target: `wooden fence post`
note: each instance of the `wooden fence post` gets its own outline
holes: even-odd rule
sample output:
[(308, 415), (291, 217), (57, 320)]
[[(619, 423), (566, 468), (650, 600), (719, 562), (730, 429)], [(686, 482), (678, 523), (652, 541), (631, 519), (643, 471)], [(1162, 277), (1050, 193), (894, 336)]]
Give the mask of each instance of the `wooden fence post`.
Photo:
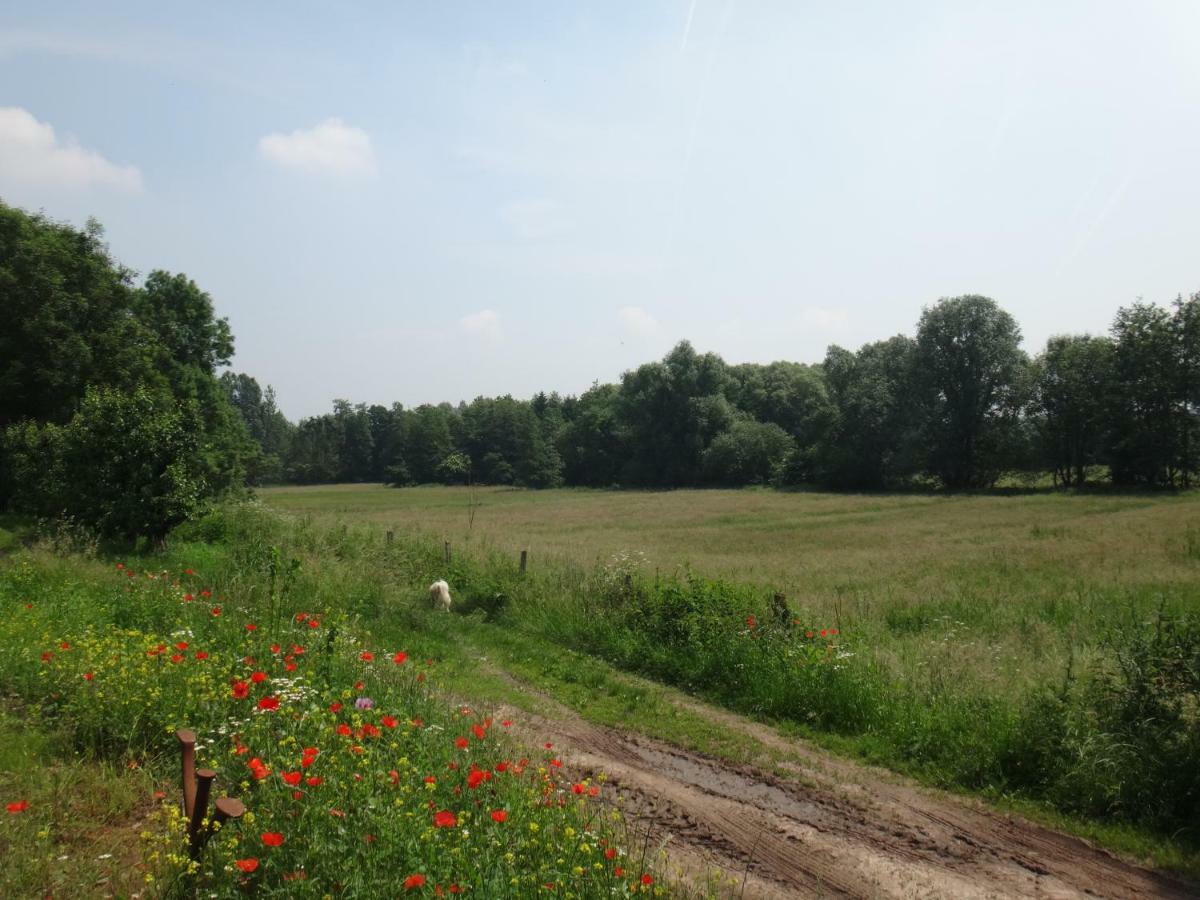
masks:
[(181, 772), (183, 791), (183, 809), (184, 817), (190, 820), (193, 811), (196, 788), (195, 773), (195, 749), (196, 737), (193, 731), (185, 729), (178, 729), (176, 734), (181, 750)]
[(521, 573), (525, 573), (527, 568), (527, 555), (528, 551), (523, 549), (520, 553), (520, 557), (519, 570)]
[(386, 532), (386, 543), (389, 545), (393, 543), (394, 535), (393, 530), (389, 529)]
[(217, 773), (210, 769), (195, 770), (195, 753), (196, 737), (194, 732), (188, 729), (179, 729), (176, 734), (181, 750), (181, 766), (184, 814), (188, 822), (189, 854), (193, 860), (198, 859), (211, 834), (224, 822), (241, 818), (245, 812), (244, 804), (239, 799), (223, 797), (216, 801), (214, 817), (205, 825), (212, 785)]
[(444, 559), (446, 564), (449, 565), (451, 562), (451, 548), (450, 543), (447, 539), (444, 543)]

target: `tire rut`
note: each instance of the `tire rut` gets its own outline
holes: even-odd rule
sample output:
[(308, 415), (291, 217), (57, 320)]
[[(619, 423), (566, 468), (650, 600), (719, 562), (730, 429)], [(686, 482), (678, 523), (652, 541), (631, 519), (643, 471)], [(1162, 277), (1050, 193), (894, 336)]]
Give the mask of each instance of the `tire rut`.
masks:
[(518, 730), (533, 743), (552, 738), (566, 766), (583, 775), (603, 772), (613, 786), (626, 819), (649, 842), (664, 842), (670, 859), (688, 879), (702, 881), (714, 872), (746, 898), (1010, 898), (1195, 898), (1200, 892), (1171, 877), (1127, 862), (1076, 838), (986, 809), (982, 805), (919, 788), (889, 773), (825, 755), (754, 722), (687, 700), (684, 706), (725, 724), (735, 724), (767, 745), (802, 756), (796, 779), (781, 777), (756, 766), (715, 759), (642, 735), (590, 724), (560, 702), (499, 670), (501, 676), (546, 703), (550, 716), (517, 713)]

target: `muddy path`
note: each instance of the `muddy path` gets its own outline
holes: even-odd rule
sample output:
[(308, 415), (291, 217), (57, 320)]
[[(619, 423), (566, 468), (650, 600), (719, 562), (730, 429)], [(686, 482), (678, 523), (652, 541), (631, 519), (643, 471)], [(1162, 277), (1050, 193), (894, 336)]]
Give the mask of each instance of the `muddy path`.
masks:
[(748, 720), (688, 700), (685, 704), (713, 720), (745, 730), (766, 747), (787, 751), (791, 759), (782, 776), (751, 765), (738, 765), (635, 734), (588, 723), (571, 710), (525, 684), (514, 685), (537, 696), (546, 715), (514, 715), (529, 742), (551, 741), (568, 769), (578, 776), (604, 772), (628, 821), (649, 847), (666, 846), (671, 866), (697, 884), (717, 875), (730, 893), (749, 898), (1051, 898), (1196, 898), (1200, 888), (1127, 862), (1084, 841), (974, 803), (918, 787), (892, 774), (832, 757)]

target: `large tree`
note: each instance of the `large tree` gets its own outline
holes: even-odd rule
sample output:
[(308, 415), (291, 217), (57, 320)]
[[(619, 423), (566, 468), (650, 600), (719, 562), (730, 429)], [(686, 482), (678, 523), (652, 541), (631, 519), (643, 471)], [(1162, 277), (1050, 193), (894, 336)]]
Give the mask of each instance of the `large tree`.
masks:
[(914, 398), (914, 379), (915, 342), (907, 336), (898, 335), (890, 339), (865, 345), (854, 353), (835, 345), (828, 349), (823, 368), (833, 413), (827, 439), (819, 445), (815, 465), (817, 479), (834, 487), (876, 490), (897, 486), (915, 474), (917, 464), (918, 408)]
[(919, 322), (915, 358), (916, 385), (924, 405), (924, 451), (928, 470), (944, 485), (952, 489), (990, 487), (1004, 470), (1012, 465), (1021, 437), (1020, 418), (1028, 387), (1028, 359), (1020, 348), (1021, 333), (1014, 319), (991, 299), (976, 294), (944, 299), (924, 310)]
[(1049, 339), (1045, 351), (1035, 360), (1033, 413), (1043, 463), (1050, 468), (1057, 482), (1067, 485), (1083, 485), (1088, 468), (1106, 461), (1110, 426), (1110, 409), (1114, 392), (1114, 344), (1108, 338), (1087, 336), (1056, 336)]

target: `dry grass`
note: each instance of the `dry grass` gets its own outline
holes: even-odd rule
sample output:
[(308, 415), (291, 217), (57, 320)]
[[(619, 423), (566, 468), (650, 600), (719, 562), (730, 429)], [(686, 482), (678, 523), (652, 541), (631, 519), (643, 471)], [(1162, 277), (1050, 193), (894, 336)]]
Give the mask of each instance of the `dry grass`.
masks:
[(993, 682), (998, 689), (1061, 670), (1068, 652), (1094, 653), (1094, 638), (1123, 617), (1135, 619), (1159, 606), (1194, 609), (1200, 594), (1200, 496), (1036, 493), (1012, 496), (864, 495), (708, 490), (653, 492), (477, 490), (473, 529), (467, 529), (472, 497), (467, 488), (432, 487), (391, 489), (372, 484), (266, 489), (261, 494), (269, 505), (328, 521), (370, 522), (382, 528), (424, 529), (450, 540), (459, 551), (528, 549), (533, 567), (565, 560), (587, 566), (624, 550), (644, 553), (650, 570), (673, 571), (679, 566), (784, 592), (794, 604), (830, 621), (835, 618), (869, 637), (880, 658), (908, 677)]

